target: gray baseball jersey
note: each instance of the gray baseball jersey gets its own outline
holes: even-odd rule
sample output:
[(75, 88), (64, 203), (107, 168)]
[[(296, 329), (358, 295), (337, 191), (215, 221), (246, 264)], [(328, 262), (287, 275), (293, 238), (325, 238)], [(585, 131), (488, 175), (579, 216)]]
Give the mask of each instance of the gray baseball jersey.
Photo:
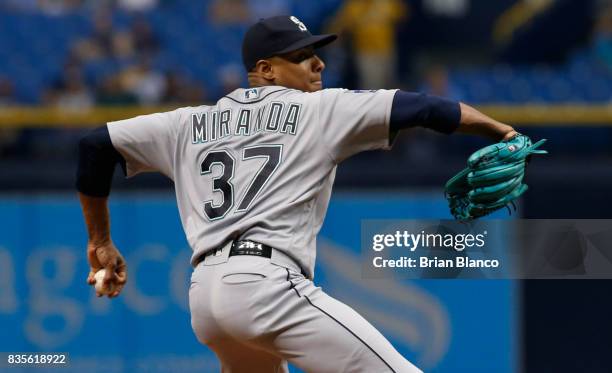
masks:
[[(398, 353), (382, 334), (352, 309), (328, 295), (300, 272), (311, 278), (314, 270), (316, 239), (327, 209), (337, 164), (353, 154), (365, 150), (389, 147), (389, 120), (394, 91), (354, 92), (338, 89), (330, 89), (309, 93), (275, 86), (237, 90), (221, 99), (213, 106), (192, 107), (110, 123), (108, 127), (113, 144), (126, 160), (128, 177), (143, 171), (159, 171), (174, 180), (179, 209), (184, 229), (193, 251), (192, 264), (204, 253), (216, 248), (215, 255), (206, 256), (193, 271), (189, 293), (191, 323), (198, 340), (214, 351), (220, 360), (223, 372), (288, 372), (287, 362), (312, 373), (351, 372), (379, 372), (412, 373), (421, 371)], [(238, 238), (263, 243), (273, 247), (271, 257), (230, 256), (231, 241)]]
[(348, 157), (361, 151), (389, 147), (389, 118), (395, 90), (361, 91), (330, 89), (309, 93), (277, 86), (246, 89), (238, 89), (218, 101), (215, 105), (183, 108), (174, 111), (143, 116), (109, 123), (108, 127), (113, 145), (125, 157), (128, 177), (144, 171), (159, 171), (174, 181), (182, 224), (193, 251), (192, 262), (205, 252), (222, 246), (232, 239), (247, 239), (266, 244), (282, 251), (296, 261), (311, 279), (314, 273), (316, 238), (325, 217), (337, 164)]

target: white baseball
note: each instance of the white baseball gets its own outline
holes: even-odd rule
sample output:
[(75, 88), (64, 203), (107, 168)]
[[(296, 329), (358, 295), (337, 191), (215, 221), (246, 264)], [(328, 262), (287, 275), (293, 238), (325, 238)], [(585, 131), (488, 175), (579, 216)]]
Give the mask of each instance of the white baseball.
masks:
[(94, 276), (95, 282), (95, 290), (99, 293), (106, 295), (110, 294), (115, 291), (115, 286), (112, 282), (108, 287), (104, 287), (103, 279), (104, 279), (106, 273), (106, 269), (102, 269), (98, 271), (97, 271)]

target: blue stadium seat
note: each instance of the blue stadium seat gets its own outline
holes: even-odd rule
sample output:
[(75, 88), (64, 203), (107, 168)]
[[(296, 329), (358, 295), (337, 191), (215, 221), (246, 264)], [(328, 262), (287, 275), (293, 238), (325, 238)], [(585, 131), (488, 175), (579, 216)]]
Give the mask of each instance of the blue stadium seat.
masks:
[[(612, 75), (592, 59), (591, 52), (587, 49), (574, 52), (565, 65), (554, 67), (539, 66), (529, 67), (500, 65), (489, 68), (452, 69), (449, 74), (450, 81), (465, 95), (464, 99), (474, 103), (571, 102), (609, 102), (612, 97)], [(162, 44), (162, 52), (154, 59), (154, 66), (162, 71), (181, 70), (190, 75), (191, 79), (202, 82), (212, 91), (219, 87), (218, 70), (228, 64), (241, 64), (240, 45), (246, 26), (216, 25), (206, 21), (206, 8), (211, 1), (174, 0), (141, 15), (150, 21)], [(92, 13), (85, 11), (63, 16), (49, 16), (38, 14), (17, 14), (0, 11), (0, 75), (7, 75), (14, 78), (19, 96), (31, 101), (41, 95), (32, 91), (39, 90), (58, 76), (72, 44), (76, 40), (90, 34), (92, 30)], [(321, 15), (333, 13), (342, 2), (338, 0), (321, 0), (315, 4), (296, 2), (291, 3), (292, 10), (316, 31)], [(100, 61), (86, 65), (87, 80), (95, 83), (102, 77), (119, 69), (125, 61)], [(117, 28), (127, 28), (136, 16), (132, 14), (117, 11), (112, 15)]]

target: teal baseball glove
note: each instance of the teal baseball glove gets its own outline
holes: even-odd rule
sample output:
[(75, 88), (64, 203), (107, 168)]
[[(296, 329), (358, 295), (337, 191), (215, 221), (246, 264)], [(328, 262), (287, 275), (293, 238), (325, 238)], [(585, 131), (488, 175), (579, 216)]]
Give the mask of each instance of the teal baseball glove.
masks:
[(526, 163), (531, 154), (547, 154), (546, 150), (536, 150), (547, 140), (543, 139), (533, 144), (527, 135), (517, 134), (512, 138), (483, 148), (475, 152), (469, 157), (466, 168), (450, 179), (445, 186), (445, 195), (448, 201), (451, 213), (458, 220), (468, 220), (478, 218), (511, 204), (529, 188), (523, 182)]

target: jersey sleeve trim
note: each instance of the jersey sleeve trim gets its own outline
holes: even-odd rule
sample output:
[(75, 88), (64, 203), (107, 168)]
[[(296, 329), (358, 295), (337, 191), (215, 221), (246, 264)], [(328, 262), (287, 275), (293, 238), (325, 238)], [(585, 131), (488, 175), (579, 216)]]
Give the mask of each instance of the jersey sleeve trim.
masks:
[(392, 130), (391, 123), (391, 119), (393, 104), (393, 100), (397, 92), (401, 90), (397, 89), (394, 89), (387, 91), (390, 96), (390, 99), (386, 101), (387, 105), (385, 119), (385, 124), (387, 128), (388, 137), (387, 143), (383, 148), (383, 150), (390, 150), (392, 147), (398, 133)]

